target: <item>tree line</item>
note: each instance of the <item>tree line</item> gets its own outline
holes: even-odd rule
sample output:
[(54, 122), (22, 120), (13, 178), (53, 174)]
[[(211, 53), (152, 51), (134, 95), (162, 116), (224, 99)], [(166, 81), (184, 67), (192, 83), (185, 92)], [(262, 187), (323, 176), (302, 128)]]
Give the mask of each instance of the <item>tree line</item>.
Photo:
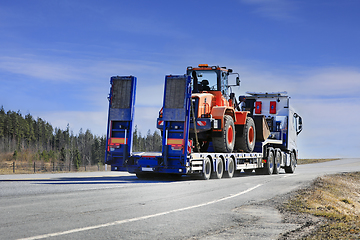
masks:
[[(0, 153), (13, 153), (14, 161), (21, 156), (23, 160), (34, 161), (52, 161), (62, 162), (65, 164), (71, 163), (78, 167), (84, 165), (92, 165), (100, 163), (104, 163), (106, 142), (106, 136), (96, 136), (88, 129), (84, 132), (81, 128), (77, 136), (70, 130), (69, 123), (65, 130), (53, 126), (48, 122), (39, 117), (35, 118), (29, 113), (24, 116), (19, 112), (9, 111), (5, 112), (3, 105), (0, 110)], [(161, 151), (161, 137), (156, 130), (152, 135), (149, 129), (146, 136), (142, 136), (135, 125), (135, 130), (133, 134), (133, 151)]]

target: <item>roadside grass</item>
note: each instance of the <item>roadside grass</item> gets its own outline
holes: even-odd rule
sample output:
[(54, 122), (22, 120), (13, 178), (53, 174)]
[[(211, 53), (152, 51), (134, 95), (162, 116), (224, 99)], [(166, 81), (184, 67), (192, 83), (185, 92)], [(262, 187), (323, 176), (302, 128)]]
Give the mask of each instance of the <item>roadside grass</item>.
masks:
[(330, 161), (339, 160), (339, 158), (331, 158), (329, 159), (298, 159), (297, 164), (299, 165), (304, 164), (319, 163)]
[(355, 172), (351, 173), (345, 173), (333, 175), (329, 175), (317, 178), (309, 188), (305, 189), (299, 190), (296, 195), (285, 204), (286, 209), (293, 212), (307, 213), (327, 219), (326, 223), (322, 225), (309, 236), (302, 239), (360, 239), (360, 172)]
[[(73, 163), (69, 167), (69, 163), (62, 163), (58, 161), (53, 162), (49, 160), (50, 161), (39, 160), (35, 158), (33, 153), (25, 151), (19, 152), (18, 159), (14, 159), (13, 153), (0, 153), (0, 175), (17, 174), (47, 173), (52, 173), (77, 172), (83, 172), (87, 171), (91, 172), (98, 171), (105, 171), (105, 165), (101, 164), (95, 165), (86, 165), (88, 166), (81, 165), (76, 169)], [(13, 167), (15, 162), (15, 168)]]

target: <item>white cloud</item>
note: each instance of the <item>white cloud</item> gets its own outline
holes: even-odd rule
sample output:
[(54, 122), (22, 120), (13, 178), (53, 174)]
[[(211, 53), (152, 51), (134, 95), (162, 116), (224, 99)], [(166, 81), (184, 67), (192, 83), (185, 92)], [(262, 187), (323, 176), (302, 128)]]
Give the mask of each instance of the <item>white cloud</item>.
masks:
[(297, 5), (292, 1), (292, 2), (285, 0), (241, 0), (243, 3), (255, 6), (256, 10), (254, 12), (266, 17), (268, 17), (274, 19), (281, 20), (285, 19), (288, 20), (292, 19), (296, 19), (292, 13), (294, 9), (296, 9)]
[(79, 70), (69, 63), (65, 64), (58, 62), (54, 62), (43, 60), (39, 60), (36, 56), (16, 57), (2, 56), (4, 57), (0, 57), (0, 68), (2, 71), (9, 72), (15, 74), (19, 74), (45, 80), (62, 81), (69, 81), (80, 77), (80, 73)]
[[(255, 66), (249, 66), (241, 68), (241, 78), (242, 80), (240, 90), (243, 94), (245, 91), (272, 92), (287, 91), (289, 95), (298, 98), (333, 98), (346, 97), (351, 98), (360, 96), (360, 69), (336, 67), (330, 67), (314, 69), (290, 69), (287, 71), (279, 71), (275, 69), (269, 70), (259, 70), (259, 68)], [(262, 66), (263, 69), (267, 67)]]
[(299, 136), (299, 153), (301, 158), (309, 158), (316, 157), (320, 158), (331, 157), (357, 157), (360, 146), (357, 139), (360, 134), (360, 128), (358, 122), (360, 118), (360, 70), (354, 68), (334, 67), (330, 67), (314, 69), (306, 69), (294, 68), (287, 71), (279, 71), (273, 68), (270, 70), (264, 70), (269, 68), (265, 66), (261, 66), (260, 71), (258, 66), (242, 66), (240, 71), (242, 78), (242, 84), (240, 90), (237, 91), (242, 94), (247, 91), (268, 92), (287, 91), (291, 98), (291, 103), (298, 113), (303, 117), (304, 125), (303, 130)]
[(147, 106), (151, 107), (152, 106), (156, 106), (159, 108), (161, 108), (163, 102), (164, 86), (162, 85), (144, 86), (139, 85), (137, 89), (136, 96), (136, 105), (143, 106)]
[(136, 106), (135, 110), (134, 123), (138, 128), (142, 135), (143, 137), (147, 132), (149, 129), (152, 133), (153, 132), (157, 129), (156, 126), (156, 119), (157, 121), (159, 110), (162, 108), (152, 107), (146, 107)]
[(70, 128), (76, 136), (78, 134), (80, 129), (82, 128), (84, 132), (88, 129), (94, 134), (100, 136), (106, 134), (107, 124), (107, 118), (108, 114), (106, 108), (106, 111), (93, 112), (71, 111), (61, 111), (53, 112), (49, 111), (41, 112), (37, 112), (31, 113), (34, 117), (38, 116), (44, 120), (50, 123), (54, 128), (56, 127), (65, 130), (69, 123)]
[[(299, 136), (299, 150), (301, 158), (316, 157), (356, 157), (359, 146), (357, 138), (360, 134), (360, 129), (356, 121), (360, 116), (360, 70), (355, 68), (331, 67), (312, 69), (296, 67), (282, 67), (281, 70), (259, 64), (247, 65), (242, 63), (238, 64), (232, 63), (233, 69), (240, 73), (242, 81), (241, 89), (233, 88), (237, 96), (247, 91), (273, 92), (280, 91), (287, 91), (292, 98), (292, 103), (304, 120), (304, 130)], [(95, 109), (95, 111), (57, 111), (53, 109), (49, 112), (45, 110), (40, 112), (30, 112), (34, 116), (38, 116), (49, 122), (55, 127), (65, 129), (68, 122), (75, 135), (79, 132), (80, 128), (89, 129), (96, 135), (102, 135), (106, 133), (107, 125), (107, 102), (106, 98), (110, 87), (109, 82), (110, 77), (114, 75), (134, 75), (138, 77), (135, 114), (135, 123), (143, 135), (150, 129), (152, 133), (156, 128), (156, 119), (162, 105), (165, 74), (172, 68), (167, 65), (161, 65), (157, 62), (135, 61), (126, 61), (122, 59), (109, 59), (99, 62), (91, 60), (85, 61), (76, 68), (69, 63), (64, 64), (36, 59), (32, 61), (30, 57), (0, 57), (0, 70), (25, 75), (30, 77), (60, 81), (75, 79), (88, 82), (82, 90), (80, 98), (87, 100), (86, 109)]]
[(296, 101), (294, 105), (303, 118), (303, 132), (300, 133), (299, 138), (300, 145), (299, 148), (300, 156), (304, 158), (317, 157), (321, 158), (330, 157), (357, 157), (360, 146), (358, 139), (360, 133), (360, 129), (358, 125), (358, 120), (360, 117), (360, 98), (355, 99), (333, 99), (329, 100), (323, 99), (304, 99), (300, 101)]
[(301, 85), (300, 88), (304, 88), (304, 94), (309, 95), (331, 96), (335, 97), (341, 95), (350, 96), (360, 96), (360, 71), (356, 69), (336, 68), (325, 68), (321, 69), (307, 73), (308, 76), (305, 77), (305, 81), (301, 81)]

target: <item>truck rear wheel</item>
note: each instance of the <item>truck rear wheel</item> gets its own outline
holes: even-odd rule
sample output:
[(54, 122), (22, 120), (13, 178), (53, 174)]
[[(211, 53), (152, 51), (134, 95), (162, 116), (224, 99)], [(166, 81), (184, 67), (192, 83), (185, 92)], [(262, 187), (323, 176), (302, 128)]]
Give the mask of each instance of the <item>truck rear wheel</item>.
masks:
[(233, 158), (230, 157), (229, 159), (228, 166), (228, 171), (225, 172), (225, 177), (230, 178), (232, 178), (234, 176), (235, 170), (235, 164)]
[(269, 151), (267, 158), (267, 160), (264, 168), (263, 169), (263, 173), (266, 175), (271, 175), (273, 173), (274, 169), (274, 155), (273, 151)]
[(211, 161), (209, 157), (206, 157), (204, 160), (203, 170), (202, 177), (203, 180), (209, 180), (211, 176), (212, 170), (212, 166)]
[(221, 137), (214, 137), (212, 138), (213, 142), (213, 147), (216, 153), (217, 152), (229, 153), (233, 152), (235, 144), (235, 129), (234, 122), (232, 117), (228, 115), (225, 115), (224, 118), (224, 128), (223, 128), (221, 133)]
[(216, 160), (216, 169), (212, 174), (212, 178), (219, 179), (221, 179), (223, 175), (224, 171), (224, 169), (223, 160), (221, 158), (218, 158), (217, 162)]
[(256, 138), (255, 124), (253, 119), (251, 117), (247, 117), (242, 134), (237, 135), (236, 138), (235, 149), (237, 149), (239, 151), (247, 152), (251, 152), (254, 150)]
[(281, 151), (280, 149), (276, 149), (275, 153), (274, 168), (273, 173), (275, 174), (279, 174), (280, 170), (281, 156)]

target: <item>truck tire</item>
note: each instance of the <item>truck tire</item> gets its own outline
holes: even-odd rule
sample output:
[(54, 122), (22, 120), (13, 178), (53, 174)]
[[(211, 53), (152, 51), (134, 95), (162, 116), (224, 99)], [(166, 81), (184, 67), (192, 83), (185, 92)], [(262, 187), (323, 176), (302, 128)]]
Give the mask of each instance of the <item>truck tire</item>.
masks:
[(216, 152), (229, 153), (233, 152), (235, 144), (235, 129), (234, 122), (232, 117), (228, 115), (224, 115), (224, 127), (221, 133), (221, 137), (214, 137), (212, 138), (213, 142), (213, 147), (215, 151)]
[(256, 133), (254, 120), (250, 117), (247, 117), (242, 134), (237, 135), (236, 138), (235, 149), (239, 151), (247, 152), (248, 153), (253, 151), (255, 146), (256, 137)]
[(223, 160), (221, 158), (218, 158), (217, 162), (216, 160), (216, 170), (213, 172), (211, 177), (217, 179), (221, 179), (223, 175), (224, 171), (224, 169)]
[(280, 172), (281, 155), (281, 151), (280, 149), (276, 149), (275, 154), (274, 165), (273, 174), (279, 174)]
[(209, 157), (206, 157), (204, 160), (204, 165), (203, 169), (202, 178), (204, 180), (209, 180), (211, 176), (212, 170), (212, 165), (211, 161)]
[(225, 172), (225, 177), (228, 178), (232, 178), (234, 176), (235, 170), (235, 165), (234, 160), (231, 156), (229, 159), (228, 166), (228, 171)]
[(274, 169), (274, 155), (273, 151), (270, 150), (268, 154), (266, 163), (264, 169), (263, 167), (263, 171), (264, 175), (271, 175), (273, 173)]
[(293, 173), (295, 172), (295, 168), (297, 164), (297, 161), (294, 153), (292, 152), (290, 155), (290, 166), (286, 166), (285, 168), (285, 172), (288, 173)]

